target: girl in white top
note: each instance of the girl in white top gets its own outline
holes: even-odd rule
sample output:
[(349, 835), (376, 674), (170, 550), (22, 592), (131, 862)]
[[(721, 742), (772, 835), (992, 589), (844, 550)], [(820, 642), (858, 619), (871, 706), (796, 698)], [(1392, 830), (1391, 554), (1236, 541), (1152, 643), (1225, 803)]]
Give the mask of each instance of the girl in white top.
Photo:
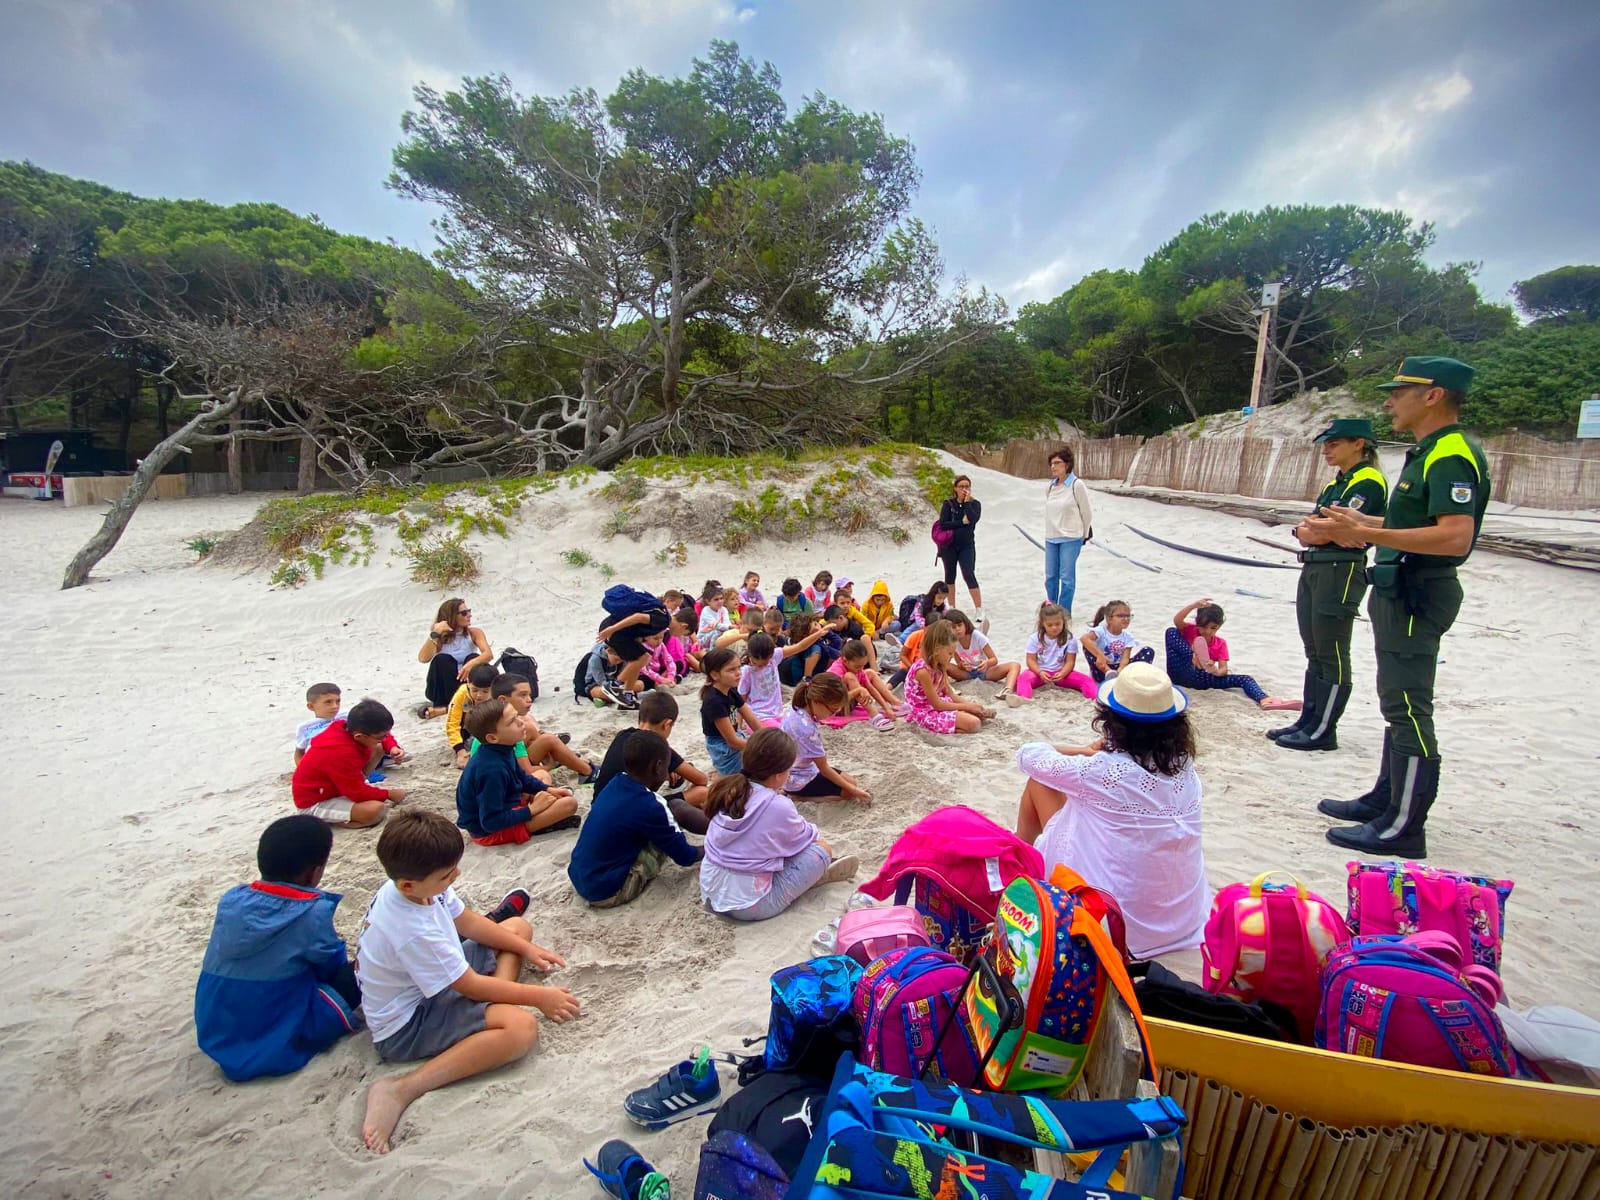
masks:
[(1036, 687), (1048, 685), (1074, 689), (1091, 699), (1098, 697), (1095, 685), (1089, 677), (1075, 670), (1080, 642), (1071, 634), (1069, 614), (1062, 606), (1046, 602), (1039, 611), (1036, 629), (1026, 644), (1026, 669), (1017, 677), (1016, 694), (1025, 699), (1031, 698)]
[(732, 629), (733, 621), (727, 609), (722, 587), (716, 581), (709, 581), (702, 595), (702, 605), (698, 626), (698, 643), (702, 651), (711, 649), (717, 643), (718, 637)]
[(1124, 600), (1113, 600), (1099, 608), (1092, 619), (1092, 628), (1083, 635), (1082, 646), (1092, 676), (1097, 684), (1116, 674), (1120, 668), (1133, 661), (1154, 663), (1154, 647), (1144, 646), (1129, 630), (1132, 614), (1130, 605)]
[(975, 678), (1004, 683), (996, 698), (1013, 707), (1019, 702), (1015, 687), (1022, 668), (1017, 662), (1001, 662), (986, 636), (974, 626), (972, 620), (959, 610), (947, 610), (944, 619), (951, 624), (958, 638), (955, 656), (948, 673), (950, 678), (957, 681)]
[(1201, 839), (1201, 783), (1193, 767), (1194, 739), (1186, 711), (1187, 698), (1155, 665), (1133, 662), (1102, 688), (1094, 727), (1102, 738), (1086, 748), (1030, 743), (1019, 750), (1016, 763), (1029, 778), (1019, 804), (1017, 836), (1036, 843), (1045, 861), (1046, 878), (1057, 863), (1066, 865), (1115, 898), (1125, 912), (1129, 952), (1142, 959), (1201, 944), (1210, 903)]

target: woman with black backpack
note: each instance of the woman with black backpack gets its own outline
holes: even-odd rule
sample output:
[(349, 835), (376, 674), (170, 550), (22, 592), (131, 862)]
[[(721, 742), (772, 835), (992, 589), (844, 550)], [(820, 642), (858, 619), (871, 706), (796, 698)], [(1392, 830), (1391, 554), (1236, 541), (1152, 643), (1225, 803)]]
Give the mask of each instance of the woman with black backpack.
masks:
[(942, 503), (936, 529), (948, 537), (935, 539), (938, 543), (937, 556), (944, 562), (946, 587), (954, 587), (958, 567), (972, 599), (974, 621), (981, 627), (984, 623), (981, 591), (975, 572), (975, 528), (981, 518), (981, 502), (972, 498), (972, 482), (969, 476), (961, 475), (954, 480), (952, 495)]

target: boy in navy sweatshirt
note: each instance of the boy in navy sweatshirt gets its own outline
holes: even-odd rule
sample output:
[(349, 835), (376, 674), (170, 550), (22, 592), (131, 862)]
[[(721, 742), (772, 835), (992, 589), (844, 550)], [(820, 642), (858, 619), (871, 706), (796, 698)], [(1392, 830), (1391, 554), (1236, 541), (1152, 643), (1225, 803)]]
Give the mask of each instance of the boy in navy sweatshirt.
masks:
[(256, 851), (260, 880), (232, 888), (221, 898), (196, 990), (195, 1017), (198, 1046), (235, 1082), (294, 1072), (346, 1034), (362, 1028), (360, 989), (332, 919), (341, 896), (318, 889), (334, 841), (330, 824), (314, 815), (297, 815), (274, 821), (262, 834)]
[(513, 707), (502, 697), (473, 706), (465, 718), (465, 732), (482, 743), (463, 771), (456, 790), (458, 823), (479, 845), (490, 846), (525, 843), (532, 835), (579, 826), (576, 801), (568, 789), (550, 787), (521, 769), (514, 752), (524, 726)]
[(690, 844), (656, 791), (668, 779), (672, 754), (668, 743), (656, 733), (640, 730), (633, 732), (623, 748), (623, 773), (614, 777), (597, 795), (572, 853), (568, 874), (576, 892), (594, 908), (612, 908), (635, 900), (656, 877), (668, 858), (684, 867), (700, 863), (704, 851)]

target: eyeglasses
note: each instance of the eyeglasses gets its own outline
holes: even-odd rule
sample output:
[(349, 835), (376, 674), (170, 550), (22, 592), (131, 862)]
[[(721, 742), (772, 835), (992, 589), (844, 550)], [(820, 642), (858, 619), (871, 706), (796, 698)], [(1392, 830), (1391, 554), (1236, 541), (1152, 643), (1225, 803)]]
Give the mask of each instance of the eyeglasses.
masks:
[(473, 610), (469, 608), (461, 608), (457, 610), (457, 616), (471, 616)]

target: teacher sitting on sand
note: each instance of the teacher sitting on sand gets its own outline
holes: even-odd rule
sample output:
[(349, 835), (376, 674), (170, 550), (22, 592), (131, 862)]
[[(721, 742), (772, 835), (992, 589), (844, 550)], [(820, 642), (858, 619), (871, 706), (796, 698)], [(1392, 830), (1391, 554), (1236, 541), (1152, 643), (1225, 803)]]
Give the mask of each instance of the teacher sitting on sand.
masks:
[(450, 598), (439, 607), (434, 624), (418, 652), (418, 661), (429, 666), (425, 687), (428, 703), (419, 707), (417, 714), (425, 720), (444, 713), (452, 698), (472, 667), (492, 661), (492, 652), (484, 631), (471, 623), (472, 612), (463, 598)]
[(1092, 512), (1087, 485), (1074, 474), (1075, 459), (1071, 447), (1063, 446), (1051, 454), (1049, 465), (1052, 478), (1045, 496), (1045, 594), (1047, 602), (1057, 604), (1071, 614), (1076, 590), (1076, 565), (1082, 549), (1091, 536)]
[(1020, 801), (1016, 834), (1037, 846), (1045, 862), (1045, 879), (1056, 864), (1064, 864), (1117, 900), (1125, 916), (1128, 947), (1134, 958), (1145, 959), (1201, 944), (1210, 903), (1201, 839), (1201, 784), (1192, 764), (1196, 746), (1187, 713), (1187, 696), (1155, 665), (1134, 661), (1101, 687), (1094, 729), (1102, 738), (1086, 747), (1029, 743), (1020, 748), (1016, 763), (1029, 778)]

